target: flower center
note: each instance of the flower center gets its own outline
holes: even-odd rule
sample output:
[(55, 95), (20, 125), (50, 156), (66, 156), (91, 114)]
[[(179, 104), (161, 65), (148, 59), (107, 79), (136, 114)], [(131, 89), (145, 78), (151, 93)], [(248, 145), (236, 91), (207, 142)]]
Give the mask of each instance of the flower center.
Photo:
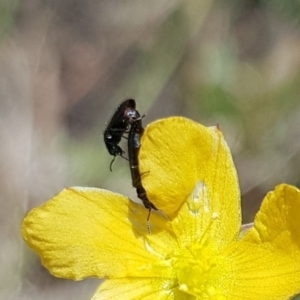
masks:
[(221, 300), (227, 299), (219, 293), (218, 282), (219, 274), (218, 269), (218, 261), (220, 261), (220, 257), (216, 252), (212, 244), (207, 240), (192, 245), (188, 248), (182, 250), (180, 254), (174, 257), (174, 268), (177, 274), (179, 289), (200, 299)]
[(180, 290), (194, 296), (198, 299), (221, 300), (226, 300), (225, 296), (221, 294), (219, 283), (223, 272), (221, 255), (217, 250), (211, 237), (210, 238), (213, 222), (218, 219), (218, 214), (212, 211), (209, 205), (207, 188), (204, 182), (198, 181), (192, 193), (186, 201), (191, 217), (197, 216), (201, 210), (208, 218), (208, 224), (202, 229), (201, 238), (191, 241), (190, 245), (182, 248), (180, 252), (173, 257), (173, 266), (176, 273)]

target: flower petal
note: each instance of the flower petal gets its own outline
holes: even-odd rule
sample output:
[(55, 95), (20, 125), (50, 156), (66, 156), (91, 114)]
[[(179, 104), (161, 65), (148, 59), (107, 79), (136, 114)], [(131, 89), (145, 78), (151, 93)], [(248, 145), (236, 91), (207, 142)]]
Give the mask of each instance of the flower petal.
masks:
[(195, 297), (189, 295), (183, 292), (178, 289), (178, 285), (174, 285), (173, 281), (168, 281), (164, 279), (158, 278), (128, 278), (126, 279), (118, 279), (108, 280), (101, 284), (99, 288), (91, 300), (109, 300), (113, 299), (132, 300), (170, 300), (174, 299), (187, 300), (195, 300)]
[(184, 201), (186, 206), (183, 210), (183, 214), (179, 215), (177, 230), (183, 231), (177, 235), (184, 234), (185, 238), (198, 236), (210, 226), (214, 238), (226, 244), (237, 236), (240, 225), (240, 197), (237, 176), (229, 150), (220, 130), (216, 127), (205, 127), (193, 121), (180, 117), (171, 117), (154, 122), (147, 126), (141, 140), (141, 148), (139, 156), (140, 169), (143, 183), (150, 201), (172, 219)]
[[(64, 190), (55, 197), (39, 207), (31, 210), (22, 222), (22, 234), (25, 241), (41, 258), (43, 264), (55, 277), (68, 278), (78, 280), (88, 277), (95, 276), (100, 278), (105, 277), (111, 277), (120, 278), (128, 276), (155, 276), (168, 277), (168, 273), (164, 268), (160, 268), (153, 274), (152, 265), (160, 262), (157, 254), (145, 250), (145, 242), (143, 236), (148, 236), (146, 221), (148, 211), (141, 206), (120, 195), (104, 190), (88, 188), (69, 188)], [(164, 232), (164, 236), (156, 235), (163, 240), (155, 241), (155, 234), (152, 238), (164, 252), (169, 246), (163, 244), (167, 241), (172, 244), (167, 232), (161, 229), (166, 222), (164, 218), (158, 214), (151, 214), (152, 230)], [(133, 221), (135, 223), (136, 231), (131, 230)], [(153, 225), (158, 224), (158, 229)]]
[(300, 206), (300, 191), (293, 187), (286, 185), (278, 185), (274, 191), (269, 193), (264, 200), (260, 210), (255, 219), (254, 227), (248, 231), (242, 239), (238, 242), (229, 247), (228, 252), (223, 261), (228, 271), (219, 284), (226, 292), (227, 299), (236, 300), (240, 299), (251, 300), (287, 300), (292, 296), (300, 292), (300, 228), (299, 224)]

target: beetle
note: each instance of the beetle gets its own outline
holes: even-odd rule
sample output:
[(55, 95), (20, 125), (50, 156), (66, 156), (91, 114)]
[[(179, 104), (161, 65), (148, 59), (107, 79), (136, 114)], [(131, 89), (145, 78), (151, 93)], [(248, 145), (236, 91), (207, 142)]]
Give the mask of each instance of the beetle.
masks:
[(149, 211), (147, 219), (148, 223), (152, 209), (157, 210), (157, 209), (149, 200), (145, 189), (142, 184), (141, 179), (141, 175), (139, 169), (138, 156), (140, 148), (140, 139), (144, 131), (142, 124), (142, 118), (137, 110), (136, 112), (136, 117), (132, 123), (129, 131), (128, 138), (128, 149), (129, 163), (132, 181), (132, 185), (136, 188), (138, 198), (142, 200), (143, 204)]
[[(110, 170), (115, 159), (118, 155), (126, 159), (128, 159), (122, 155), (125, 153), (119, 145), (124, 134), (128, 133), (128, 158), (132, 180), (132, 184), (136, 189), (138, 198), (142, 200), (143, 204), (149, 211), (147, 219), (147, 223), (148, 223), (152, 209), (157, 210), (157, 209), (148, 199), (146, 191), (141, 182), (141, 175), (139, 169), (138, 156), (140, 148), (140, 139), (144, 131), (142, 124), (142, 118), (145, 116), (140, 116), (139, 112), (136, 109), (136, 104), (134, 99), (127, 99), (120, 104), (113, 115), (104, 132), (104, 142), (109, 153), (114, 157), (110, 165)], [(148, 225), (148, 230), (150, 233), (149, 224)]]
[(133, 123), (137, 116), (140, 117), (138, 112), (135, 110), (136, 105), (135, 100), (131, 99), (127, 99), (120, 104), (113, 115), (104, 132), (104, 141), (107, 149), (110, 155), (115, 156), (111, 162), (110, 167), (111, 172), (112, 170), (112, 165), (115, 159), (118, 155), (126, 159), (128, 159), (122, 155), (125, 153), (119, 145), (120, 142), (125, 133), (128, 132), (129, 125)]

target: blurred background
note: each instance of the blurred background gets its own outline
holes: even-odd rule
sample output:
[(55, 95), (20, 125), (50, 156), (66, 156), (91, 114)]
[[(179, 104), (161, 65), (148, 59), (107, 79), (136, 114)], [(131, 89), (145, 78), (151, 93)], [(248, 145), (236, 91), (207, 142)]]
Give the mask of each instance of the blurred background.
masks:
[(300, 4), (298, 0), (226, 0), (130, 0), (126, 1), (110, 0), (25, 0), (0, 0), (0, 132), (1, 207), (0, 212), (0, 299), (57, 300), (64, 299), (85, 300), (90, 298), (99, 283), (96, 279), (74, 282), (54, 278), (40, 265), (40, 261), (24, 244), (20, 237), (20, 222), (28, 210), (53, 196), (66, 186), (91, 186), (105, 188), (136, 199), (136, 193), (132, 187), (127, 161), (117, 157), (111, 174), (109, 167), (111, 159), (103, 143), (103, 130), (118, 104), (126, 98), (136, 99), (140, 113), (145, 113), (144, 124), (163, 117), (177, 115), (188, 117), (205, 125), (219, 124), (231, 149), (238, 172), (241, 187), (244, 223), (252, 221), (265, 194), (283, 181), (300, 187)]

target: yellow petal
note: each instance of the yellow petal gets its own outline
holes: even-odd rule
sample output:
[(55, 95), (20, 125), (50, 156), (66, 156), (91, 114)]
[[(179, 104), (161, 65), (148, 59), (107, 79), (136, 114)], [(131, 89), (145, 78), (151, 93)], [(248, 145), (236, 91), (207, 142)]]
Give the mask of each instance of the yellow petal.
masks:
[(229, 149), (218, 127), (205, 127), (193, 121), (180, 117), (171, 117), (154, 122), (146, 127), (141, 143), (141, 148), (139, 156), (140, 169), (143, 183), (150, 201), (172, 219), (184, 201), (187, 206), (179, 217), (177, 222), (178, 236), (184, 234), (187, 239), (190, 233), (194, 237), (209, 228), (213, 232), (212, 236), (222, 244), (234, 239), (238, 233), (240, 225), (240, 197), (237, 177)]
[[(152, 264), (159, 262), (158, 253), (146, 251), (144, 236), (148, 235), (146, 223), (147, 211), (140, 205), (132, 202), (120, 195), (105, 190), (86, 188), (69, 188), (64, 190), (55, 197), (39, 207), (31, 210), (22, 222), (22, 234), (25, 241), (41, 258), (43, 264), (54, 276), (79, 280), (85, 277), (95, 276), (100, 278), (105, 277), (148, 276), (159, 276), (164, 277), (169, 276), (164, 268), (159, 268), (153, 275)], [(166, 241), (172, 245), (172, 239), (168, 235), (167, 231), (162, 229), (166, 222), (164, 218), (154, 212), (151, 216), (151, 227), (154, 232), (159, 231), (164, 233), (158, 236), (162, 240), (155, 241), (155, 234), (152, 242), (164, 251), (169, 245), (163, 245)], [(132, 228), (132, 223), (135, 223), (135, 232)], [(157, 223), (158, 229), (153, 225)]]
[(258, 243), (265, 243), (269, 242), (273, 244), (275, 243), (280, 247), (286, 242), (288, 242), (295, 247), (295, 250), (298, 250), (300, 246), (300, 225), (299, 221), (300, 209), (300, 193), (298, 189), (292, 186), (284, 184), (281, 184), (276, 187), (274, 191), (268, 193), (262, 203), (260, 210), (255, 217), (254, 228), (245, 235), (245, 240)]
[(240, 241), (230, 247), (226, 256), (223, 261), (224, 265), (227, 270), (226, 274), (220, 282), (220, 288), (226, 290), (226, 299), (235, 300), (241, 299), (250, 300), (287, 300), (292, 296), (300, 292), (300, 228), (299, 224), (300, 206), (300, 194), (299, 190), (293, 187), (285, 185), (279, 185), (274, 191), (269, 193), (264, 200), (260, 210), (255, 219), (254, 227), (248, 231)]
[(101, 284), (94, 296), (91, 300), (109, 300), (113, 299), (132, 300), (170, 300), (174, 299), (187, 300), (195, 300), (195, 297), (189, 295), (178, 290), (178, 286), (174, 282), (165, 280), (160, 278), (143, 278), (139, 279), (133, 278), (129, 278), (127, 279), (120, 279), (108, 280)]

